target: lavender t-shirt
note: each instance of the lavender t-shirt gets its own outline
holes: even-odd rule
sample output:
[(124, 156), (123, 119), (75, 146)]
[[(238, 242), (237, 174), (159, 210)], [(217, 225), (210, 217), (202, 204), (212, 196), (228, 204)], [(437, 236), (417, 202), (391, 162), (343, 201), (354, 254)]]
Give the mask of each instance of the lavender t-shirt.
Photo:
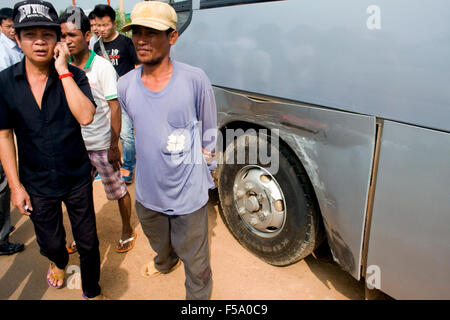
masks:
[(141, 80), (142, 65), (119, 79), (118, 86), (118, 95), (120, 103), (131, 119), (134, 125), (136, 137), (135, 142), (137, 158), (135, 184), (136, 200), (147, 208), (170, 215), (180, 215), (192, 213), (206, 204), (208, 200), (208, 190), (214, 186), (210, 171), (202, 153), (202, 147), (209, 151), (214, 151), (217, 132), (217, 121), (216, 106), (212, 87), (205, 73), (200, 69), (172, 60), (173, 66), (173, 72), (169, 83), (164, 89), (158, 92), (154, 92), (148, 89)]

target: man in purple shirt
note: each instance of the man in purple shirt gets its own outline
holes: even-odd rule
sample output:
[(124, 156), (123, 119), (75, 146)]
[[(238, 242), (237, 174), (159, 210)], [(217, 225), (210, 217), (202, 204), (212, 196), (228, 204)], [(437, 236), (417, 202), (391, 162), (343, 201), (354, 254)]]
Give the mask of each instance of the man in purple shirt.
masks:
[(138, 3), (134, 8), (132, 14), (132, 23), (124, 27), (123, 31), (132, 30), (132, 38), (141, 66), (120, 78), (118, 85), (119, 102), (132, 120), (136, 133), (137, 166), (136, 173), (136, 210), (143, 229), (153, 249), (157, 254), (153, 261), (143, 267), (142, 272), (144, 276), (149, 277), (170, 272), (180, 265), (180, 260), (184, 263), (186, 276), (186, 299), (210, 299), (212, 280), (209, 257), (207, 209), (208, 190), (214, 186), (210, 171), (216, 165), (210, 161), (215, 146), (217, 131), (216, 107), (212, 87), (205, 73), (200, 69), (170, 59), (170, 49), (179, 36), (176, 30), (177, 18), (175, 10), (168, 4), (156, 1)]

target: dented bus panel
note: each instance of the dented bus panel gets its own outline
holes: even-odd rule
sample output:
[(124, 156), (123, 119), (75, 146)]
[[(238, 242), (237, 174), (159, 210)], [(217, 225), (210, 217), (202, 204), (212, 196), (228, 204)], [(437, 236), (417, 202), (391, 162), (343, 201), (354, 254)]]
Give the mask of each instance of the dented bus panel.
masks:
[(418, 0), (345, 0), (341, 1), (325, 0), (310, 1), (302, 0), (191, 0), (185, 1), (171, 1), (181, 17), (182, 34), (172, 51), (175, 59), (200, 67), (207, 73), (215, 89), (220, 129), (236, 124), (279, 131), (280, 139), (304, 167), (317, 199), (327, 239), (336, 262), (358, 280), (364, 276), (369, 286), (379, 289), (395, 298), (450, 299), (450, 280), (447, 270), (450, 263), (450, 204), (444, 190), (450, 190), (449, 155), (446, 147), (450, 141), (450, 76), (450, 27), (447, 13), (450, 9), (448, 1), (434, 0), (426, 4)]
[(333, 257), (344, 269), (359, 280), (365, 213), (375, 138), (375, 119), (372, 117), (340, 112), (306, 105), (271, 102), (259, 102), (226, 90), (215, 88), (216, 98), (218, 108), (219, 128), (239, 120), (260, 125), (271, 130), (278, 129), (281, 140), (287, 143), (299, 158), (306, 169), (317, 196)]

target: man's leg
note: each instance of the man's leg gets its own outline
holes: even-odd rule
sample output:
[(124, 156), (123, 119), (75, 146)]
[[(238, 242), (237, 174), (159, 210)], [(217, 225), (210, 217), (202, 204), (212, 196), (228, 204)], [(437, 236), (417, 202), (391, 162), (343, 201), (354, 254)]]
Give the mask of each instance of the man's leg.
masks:
[(8, 186), (6, 185), (3, 190), (0, 190), (0, 255), (8, 255), (16, 253), (21, 251), (25, 248), (23, 244), (9, 243), (9, 233), (11, 232), (10, 213), (10, 191)]
[(129, 193), (127, 192), (122, 198), (118, 200), (119, 211), (121, 216), (122, 222), (122, 235), (121, 240), (125, 240), (133, 236), (133, 229), (131, 225), (131, 198)]
[(73, 234), (80, 257), (80, 266), (83, 292), (86, 297), (91, 298), (98, 297), (101, 293), (101, 289), (99, 285), (100, 275), (100, 261), (99, 244), (96, 227), (96, 220), (93, 202), (92, 182), (85, 185), (71, 192), (64, 200), (70, 218)]
[(0, 243), (7, 242), (11, 226), (10, 221), (10, 192), (8, 186), (7, 186), (2, 190), (0, 192)]
[[(131, 238), (133, 235), (134, 231), (131, 225), (131, 198), (128, 192), (128, 190), (121, 176), (120, 171), (115, 171), (108, 159), (108, 150), (102, 150), (100, 151), (89, 151), (88, 153), (92, 166), (97, 170), (100, 175), (103, 186), (108, 200), (117, 200), (122, 221), (122, 232), (121, 239), (124, 240)], [(122, 252), (128, 251), (132, 242), (128, 242), (121, 245), (119, 242), (118, 249)]]
[(135, 139), (133, 129), (133, 125), (131, 120), (125, 111), (122, 108), (122, 118), (120, 138), (123, 149), (123, 163), (122, 168), (129, 172), (129, 175), (124, 174), (123, 178), (126, 183), (131, 183), (132, 181), (133, 170), (135, 169), (136, 162)]
[(152, 248), (158, 255), (154, 258), (155, 268), (162, 273), (168, 273), (173, 266), (177, 263), (179, 259), (172, 247), (170, 241), (170, 233), (169, 216), (163, 214), (146, 208), (136, 200), (135, 205), (137, 214), (143, 230), (149, 241)]
[(207, 207), (205, 206), (190, 214), (177, 216), (171, 218), (171, 242), (175, 251), (184, 263), (186, 276), (186, 300), (206, 300), (210, 298), (212, 289), (212, 275), (210, 266), (210, 262), (208, 238), (208, 224)]
[[(30, 200), (34, 211), (29, 215), (34, 225), (37, 242), (40, 248), (40, 253), (56, 265), (55, 272), (57, 276), (61, 276), (68, 263), (69, 256), (65, 246), (66, 243), (65, 238), (66, 235), (63, 223), (63, 218), (61, 204), (61, 199), (57, 198), (53, 198), (30, 195)], [(61, 285), (63, 280), (58, 281), (51, 278), (49, 280), (55, 285)]]

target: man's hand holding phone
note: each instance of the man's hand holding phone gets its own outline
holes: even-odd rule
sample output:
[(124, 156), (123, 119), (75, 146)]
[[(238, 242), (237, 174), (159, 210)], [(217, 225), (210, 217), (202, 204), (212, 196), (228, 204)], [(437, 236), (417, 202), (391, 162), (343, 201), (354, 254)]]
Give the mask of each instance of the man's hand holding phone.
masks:
[(13, 205), (14, 206), (19, 210), (21, 214), (29, 216), (30, 214), (33, 210), (31, 203), (30, 198), (28, 194), (22, 185), (19, 187), (11, 189), (11, 201)]

